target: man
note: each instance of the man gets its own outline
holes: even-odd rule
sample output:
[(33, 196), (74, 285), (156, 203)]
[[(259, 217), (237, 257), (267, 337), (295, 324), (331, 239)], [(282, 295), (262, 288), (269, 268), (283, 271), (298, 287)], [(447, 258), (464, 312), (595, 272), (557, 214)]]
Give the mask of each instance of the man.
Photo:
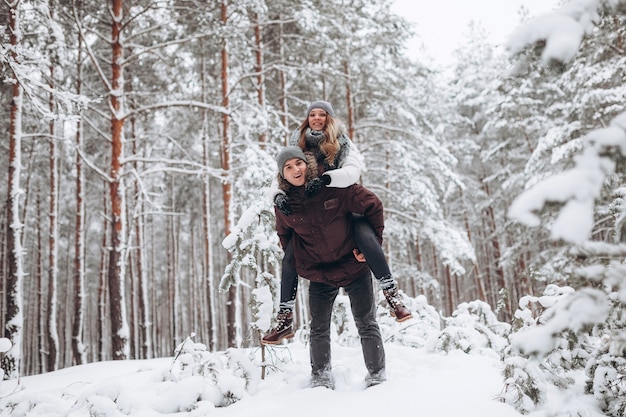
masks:
[(385, 355), (382, 338), (375, 314), (376, 308), (374, 291), (370, 271), (366, 264), (356, 259), (354, 249), (352, 213), (361, 214), (370, 225), (381, 243), (384, 224), (382, 203), (372, 192), (357, 184), (344, 188), (325, 187), (309, 197), (305, 193), (305, 184), (318, 176), (317, 164), (313, 155), (305, 155), (299, 147), (285, 147), (277, 156), (279, 187), (285, 192), (291, 207), (291, 214), (287, 215), (276, 209), (276, 229), (283, 248), (291, 244), (298, 275), (311, 281), (309, 287), (309, 307), (311, 316), (310, 337), (311, 385), (332, 388), (330, 328), (333, 304), (340, 288), (344, 288), (351, 301), (351, 308), (360, 337), (365, 364), (368, 371), (366, 386), (379, 384), (385, 380)]

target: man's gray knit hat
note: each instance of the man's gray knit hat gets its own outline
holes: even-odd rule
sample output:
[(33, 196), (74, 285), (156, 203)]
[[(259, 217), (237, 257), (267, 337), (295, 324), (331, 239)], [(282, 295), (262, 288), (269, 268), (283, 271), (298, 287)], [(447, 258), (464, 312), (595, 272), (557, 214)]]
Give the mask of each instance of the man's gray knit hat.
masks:
[(332, 106), (329, 102), (319, 100), (321, 101), (315, 101), (310, 104), (307, 109), (306, 115), (308, 116), (313, 109), (318, 108), (325, 110), (327, 114), (328, 114), (332, 117), (334, 117), (334, 111)]
[(307, 162), (306, 156), (299, 146), (287, 146), (280, 151), (276, 158), (278, 170), (280, 175), (284, 178), (283, 171), (284, 166), (287, 161), (294, 158), (297, 158)]

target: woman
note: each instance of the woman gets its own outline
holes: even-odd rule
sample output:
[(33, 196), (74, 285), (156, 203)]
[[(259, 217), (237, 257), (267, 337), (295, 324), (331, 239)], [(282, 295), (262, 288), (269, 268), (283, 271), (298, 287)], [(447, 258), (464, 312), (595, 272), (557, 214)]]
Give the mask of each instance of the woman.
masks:
[[(305, 185), (305, 196), (312, 196), (324, 187), (345, 188), (357, 183), (362, 172), (362, 157), (346, 133), (345, 127), (334, 116), (334, 110), (331, 104), (325, 101), (314, 101), (307, 109), (307, 117), (291, 136), (290, 144), (314, 155), (317, 165), (317, 175), (311, 172), (311, 178)], [(354, 221), (354, 238), (356, 242), (358, 260), (367, 261), (377, 280), (397, 321), (401, 322), (412, 318), (410, 311), (405, 307), (383, 251), (371, 227), (356, 215)], [(283, 339), (294, 337), (293, 318), (298, 281), (293, 259), (292, 249), (288, 244), (284, 249), (285, 254), (282, 263), (281, 288), (280, 304), (275, 327), (263, 337), (261, 342), (265, 344), (279, 344)], [(288, 197), (283, 191), (279, 191), (274, 198), (276, 207), (283, 214), (290, 215), (292, 209)]]
[(370, 225), (380, 246), (384, 226), (382, 202), (371, 192), (358, 184), (345, 188), (324, 187), (314, 194), (307, 196), (305, 184), (317, 177), (317, 162), (312, 154), (305, 155), (299, 147), (291, 146), (282, 150), (277, 157), (279, 187), (288, 195), (292, 213), (288, 216), (276, 208), (276, 229), (283, 249), (291, 246), (298, 275), (309, 280), (310, 340), (311, 385), (332, 388), (330, 328), (333, 304), (340, 288), (344, 288), (350, 299), (351, 308), (361, 341), (363, 354), (367, 371), (366, 386), (377, 385), (385, 380), (385, 354), (380, 330), (376, 321), (376, 302), (370, 272), (366, 264), (357, 260), (353, 252), (356, 245), (353, 235), (352, 213), (358, 213)]

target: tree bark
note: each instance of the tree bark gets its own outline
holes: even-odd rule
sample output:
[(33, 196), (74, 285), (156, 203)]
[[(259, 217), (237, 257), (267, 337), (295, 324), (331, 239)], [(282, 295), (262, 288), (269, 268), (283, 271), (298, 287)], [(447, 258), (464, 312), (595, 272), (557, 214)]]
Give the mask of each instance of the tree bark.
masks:
[[(77, 150), (75, 159), (76, 169), (76, 203), (74, 263), (74, 299), (72, 329), (72, 356), (74, 365), (79, 365), (87, 362), (83, 340), (84, 304), (84, 283), (85, 279), (84, 275), (85, 267), (84, 250), (85, 238), (84, 227), (85, 221), (84, 217), (85, 213), (84, 191), (83, 180), (83, 163), (79, 153)], [(81, 95), (82, 43), (82, 38), (78, 37), (77, 80), (77, 94)], [(79, 118), (76, 124), (76, 147), (79, 151), (82, 147), (82, 124)]]
[[(107, 285), (108, 267), (107, 268), (109, 251), (105, 249), (107, 246), (108, 237), (107, 236), (107, 222), (105, 219), (103, 226), (103, 232), (101, 244), (102, 249), (100, 263), (100, 271), (98, 291), (98, 312), (97, 316), (98, 338), (97, 342), (98, 348), (98, 355), (100, 361), (109, 360), (108, 349), (109, 344), (104, 340), (108, 335), (107, 307), (108, 297)], [(103, 197), (103, 206), (105, 211), (103, 214), (106, 220), (107, 214), (107, 199), (105, 193)]]
[[(208, 342), (209, 350), (213, 351), (217, 349), (218, 343), (219, 327), (217, 310), (216, 308), (217, 302), (215, 295), (215, 278), (213, 270), (213, 260), (212, 247), (213, 241), (210, 221), (212, 216), (211, 203), (211, 178), (207, 171), (204, 177), (203, 186), (203, 217), (204, 239), (204, 260), (203, 287), (205, 287), (207, 314), (206, 321), (210, 323), (208, 327)], [(203, 165), (207, 168), (210, 164), (210, 144), (209, 129), (208, 110), (202, 109), (203, 121)], [(202, 60), (201, 76), (202, 84), (202, 101), (207, 102), (208, 90), (206, 59), (203, 53)]]
[(281, 91), (280, 100), (282, 115), (282, 122), (287, 132), (285, 136), (284, 145), (288, 144), (290, 132), (289, 125), (287, 91), (287, 86), (286, 73), (283, 68), (286, 63), (284, 41), (284, 31), (282, 17), (279, 13), (279, 34), (278, 38), (281, 66), (279, 70), (279, 79)]
[[(50, 372), (58, 369), (59, 363), (59, 339), (57, 325), (57, 299), (58, 251), (57, 246), (58, 224), (57, 216), (58, 210), (58, 191), (57, 187), (58, 181), (57, 177), (58, 173), (58, 161), (56, 147), (56, 122), (52, 119), (49, 123), (49, 132), (50, 136), (49, 145), (49, 210), (48, 214), (49, 222), (48, 249), (48, 318), (47, 336), (48, 342), (48, 356), (46, 364), (46, 370)], [(53, 51), (49, 56), (50, 63), (49, 70), (49, 85), (50, 89), (49, 98), (49, 109), (51, 114), (55, 114), (55, 100), (52, 92), (55, 88), (55, 63), (56, 59)], [(51, 0), (49, 4), (50, 18), (54, 20), (54, 2)]]
[[(37, 336), (38, 356), (38, 372), (43, 372), (46, 361), (45, 354), (45, 342), (43, 336), (45, 333), (46, 323), (44, 319), (45, 317), (46, 306), (44, 304), (45, 301), (43, 296), (44, 292), (44, 287), (43, 256), (44, 252), (43, 247), (43, 238), (40, 227), (37, 227), (37, 256), (36, 265), (37, 299), (36, 297), (38, 310), (37, 328), (38, 332)], [(39, 192), (37, 192), (36, 205), (36, 212), (41, 213), (40, 204)]]
[[(256, 47), (255, 52), (257, 80), (257, 97), (260, 111), (265, 112), (265, 88), (263, 55), (262, 29), (259, 22), (260, 18), (259, 13), (254, 13), (255, 26), (254, 30), (255, 36), (255, 45)], [(267, 139), (267, 134), (265, 130), (259, 133), (259, 142), (262, 150)]]
[(111, 220), (111, 248), (109, 257), (108, 284), (111, 324), (112, 350), (112, 360), (125, 360), (129, 357), (128, 341), (129, 337), (126, 319), (124, 290), (123, 286), (125, 267), (125, 253), (127, 249), (125, 243), (125, 224), (124, 191), (122, 175), (124, 113), (123, 96), (124, 77), (122, 64), (123, 54), (123, 47), (121, 37), (123, 14), (123, 0), (112, 0), (112, 79), (110, 97), (111, 110), (112, 146), (110, 178)]
[[(5, 295), (6, 299), (5, 304), (6, 310), (4, 336), (12, 342), (12, 348), (2, 356), (2, 367), (5, 379), (14, 379), (19, 378), (22, 346), (22, 335), (23, 325), (21, 292), (23, 279), (23, 264), (21, 240), (23, 225), (19, 218), (19, 206), (21, 162), (22, 112), (23, 89), (15, 74), (11, 72), (12, 86), (12, 96), (10, 114), (9, 145), (8, 199), (9, 203), (7, 219), (7, 251), (8, 273), (6, 278)], [(9, 58), (14, 61), (18, 61), (17, 50), (21, 40), (21, 32), (19, 22), (19, 0), (15, 0), (9, 3), (9, 24), (11, 49)]]
[(355, 130), (354, 127), (354, 115), (352, 103), (351, 78), (349, 64), (348, 60), (344, 60), (344, 73), (346, 85), (346, 98), (347, 110), (348, 118), (347, 116), (348, 130), (348, 134), (350, 138), (354, 141), (355, 140), (354, 135)]
[[(229, 178), (230, 172), (231, 153), (230, 148), (230, 116), (226, 110), (222, 115), (221, 167), (225, 177), (222, 184), (222, 190), (224, 209), (223, 215), (224, 225), (224, 235), (227, 236), (231, 233), (231, 215), (232, 185)], [(237, 285), (228, 288), (226, 308), (227, 314), (227, 347), (237, 347)], [(228, 41), (224, 37), (221, 52), (221, 67), (222, 105), (227, 111), (230, 105), (229, 94), (229, 84), (228, 79), (229, 75), (228, 62)], [(223, 27), (227, 25), (228, 17), (227, 12), (228, 12), (226, 0), (221, 2), (221, 22)], [(228, 254), (228, 262), (232, 255)]]

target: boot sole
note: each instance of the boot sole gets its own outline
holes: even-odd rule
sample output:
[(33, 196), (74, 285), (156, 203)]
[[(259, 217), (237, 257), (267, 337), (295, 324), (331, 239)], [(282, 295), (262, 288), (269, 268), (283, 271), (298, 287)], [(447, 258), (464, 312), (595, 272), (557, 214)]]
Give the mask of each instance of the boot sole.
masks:
[(266, 345), (276, 345), (281, 343), (283, 339), (290, 339), (294, 337), (295, 335), (296, 334), (292, 332), (275, 341), (266, 341), (262, 339), (261, 342), (261, 344)]
[(400, 319), (396, 317), (396, 321), (399, 322), (403, 322), (408, 320), (414, 317), (411, 315), (409, 315), (405, 317)]

